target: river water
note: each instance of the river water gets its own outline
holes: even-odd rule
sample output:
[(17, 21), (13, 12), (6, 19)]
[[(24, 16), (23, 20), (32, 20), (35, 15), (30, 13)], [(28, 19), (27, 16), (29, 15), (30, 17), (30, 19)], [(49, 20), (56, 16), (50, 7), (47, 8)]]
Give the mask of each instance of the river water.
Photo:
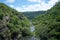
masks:
[[(41, 39), (34, 36), (30, 36), (32, 37), (24, 37), (20, 39), (22, 40), (39, 40)], [(34, 32), (35, 28), (35, 27), (32, 23), (31, 21), (30, 23), (30, 31), (33, 32)]]
[(30, 24), (30, 30), (31, 32), (35, 31), (35, 27), (32, 23), (31, 21)]

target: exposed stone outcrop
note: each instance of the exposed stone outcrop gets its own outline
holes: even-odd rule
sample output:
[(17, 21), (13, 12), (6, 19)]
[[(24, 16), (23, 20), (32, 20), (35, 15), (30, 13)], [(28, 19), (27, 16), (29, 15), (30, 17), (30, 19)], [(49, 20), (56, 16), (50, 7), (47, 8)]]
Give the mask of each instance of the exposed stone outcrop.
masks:
[(7, 20), (6, 17), (5, 18), (4, 16), (2, 21), (0, 21), (0, 40), (8, 40), (9, 39), (11, 34), (10, 35), (10, 30), (8, 28), (6, 24)]

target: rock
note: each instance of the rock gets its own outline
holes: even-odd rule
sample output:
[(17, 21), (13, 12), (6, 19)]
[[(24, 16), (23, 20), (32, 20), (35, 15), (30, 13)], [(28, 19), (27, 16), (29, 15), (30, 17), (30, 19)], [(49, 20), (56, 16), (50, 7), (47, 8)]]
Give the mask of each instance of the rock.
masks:
[(3, 21), (0, 21), (0, 40), (7, 40), (10, 36), (10, 31), (6, 25), (1, 22)]

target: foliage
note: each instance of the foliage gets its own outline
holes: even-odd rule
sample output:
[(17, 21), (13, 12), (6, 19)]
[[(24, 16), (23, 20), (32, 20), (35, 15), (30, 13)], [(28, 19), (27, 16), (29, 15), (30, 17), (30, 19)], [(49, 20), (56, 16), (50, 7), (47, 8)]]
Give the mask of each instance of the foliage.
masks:
[(41, 37), (41, 40), (43, 39), (44, 40), (50, 40), (48, 39), (53, 40), (60, 40), (60, 2), (58, 2), (58, 4), (57, 2), (55, 6), (54, 6), (46, 12), (44, 12), (46, 13), (36, 17), (33, 21), (33, 23), (36, 27), (35, 26), (35, 31), (37, 36)]
[[(26, 33), (26, 36), (29, 36), (27, 34), (31, 35), (29, 34), (31, 34), (30, 29), (30, 23), (26, 17), (21, 13), (16, 11), (15, 9), (11, 8), (3, 3), (0, 3), (0, 20), (1, 20), (3, 24), (5, 24), (8, 29), (9, 29), (11, 34), (16, 33), (21, 33), (19, 34), (24, 35), (23, 31), (27, 32)], [(0, 33), (0, 35), (1, 35), (1, 34)]]
[(35, 17), (39, 15), (44, 13), (46, 11), (33, 11), (31, 12), (23, 12), (24, 15), (30, 20), (34, 19)]

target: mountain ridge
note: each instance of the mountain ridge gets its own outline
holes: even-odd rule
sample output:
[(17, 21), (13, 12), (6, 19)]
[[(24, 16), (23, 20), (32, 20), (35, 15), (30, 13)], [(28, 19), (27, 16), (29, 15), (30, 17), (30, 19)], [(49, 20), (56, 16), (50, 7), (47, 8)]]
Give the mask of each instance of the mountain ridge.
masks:
[(29, 20), (33, 20), (35, 17), (36, 16), (37, 16), (46, 12), (47, 11), (32, 11), (30, 12), (22, 12)]
[(30, 23), (28, 19), (20, 12), (19, 12), (12, 8), (8, 6), (3, 3), (0, 3), (0, 40), (12, 40), (17, 39), (17, 40), (22, 37), (27, 36), (29, 36), (31, 34), (30, 29)]
[(37, 16), (33, 21), (33, 23), (35, 26), (36, 37), (38, 35), (41, 39), (42, 40), (60, 40), (60, 2), (57, 3), (50, 9), (45, 12), (47, 13)]

